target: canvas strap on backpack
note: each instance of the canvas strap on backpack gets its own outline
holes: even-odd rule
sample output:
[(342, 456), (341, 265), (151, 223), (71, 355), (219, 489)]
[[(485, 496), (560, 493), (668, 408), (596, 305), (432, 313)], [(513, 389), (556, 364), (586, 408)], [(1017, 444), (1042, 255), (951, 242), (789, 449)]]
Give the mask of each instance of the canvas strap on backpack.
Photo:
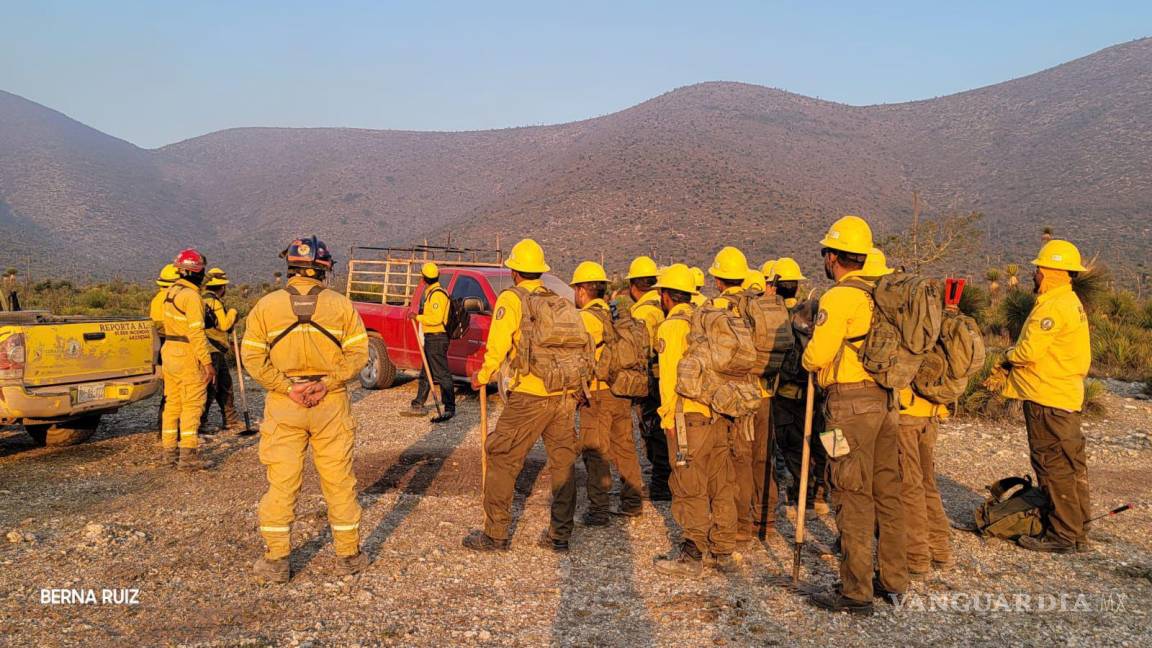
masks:
[(1047, 517), (1051, 510), (1051, 502), (1043, 489), (1034, 486), (1030, 476), (1004, 478), (987, 486), (990, 497), (973, 511), (977, 531), (982, 535), (1011, 540), (1015, 540), (1023, 535), (1036, 536), (1042, 534), (1046, 527)]
[(342, 348), (342, 342), (335, 335), (312, 320), (316, 310), (319, 296), (326, 289), (322, 286), (316, 285), (309, 289), (308, 293), (301, 293), (294, 287), (289, 287), (283, 290), (288, 293), (292, 310), (297, 319), (272, 339), (269, 345), (269, 351), (294, 330), (300, 326), (307, 324), (313, 330), (319, 332), (335, 344), (338, 348)]

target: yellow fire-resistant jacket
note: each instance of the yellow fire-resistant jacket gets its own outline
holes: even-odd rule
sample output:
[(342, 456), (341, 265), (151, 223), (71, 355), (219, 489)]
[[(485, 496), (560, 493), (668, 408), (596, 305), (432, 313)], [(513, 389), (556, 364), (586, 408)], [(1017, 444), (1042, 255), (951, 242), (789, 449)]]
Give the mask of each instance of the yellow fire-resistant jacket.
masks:
[(630, 311), (632, 317), (643, 321), (650, 335), (650, 347), (654, 354), (658, 328), (665, 318), (661, 305), (660, 296), (658, 290), (650, 290), (631, 306)]
[(862, 276), (861, 271), (852, 271), (843, 276), (838, 283), (822, 295), (812, 337), (802, 357), (802, 363), (807, 370), (818, 372), (818, 384), (825, 388), (836, 383), (852, 383), (874, 381), (864, 369), (857, 352), (852, 347), (859, 347), (863, 341), (848, 343), (848, 339), (864, 337), (870, 330), (873, 311), (873, 304), (868, 294), (857, 288), (841, 285), (845, 279)]
[(181, 279), (167, 289), (163, 306), (163, 333), (168, 343), (177, 344), (186, 344), (192, 357), (202, 366), (211, 366), (209, 347), (204, 328), (204, 305), (199, 288), (185, 279)]
[(1016, 345), (1007, 352), (1007, 359), (1013, 365), (1002, 394), (1008, 398), (1027, 400), (1046, 406), (1072, 411), (1081, 411), (1084, 398), (1084, 381), (1091, 363), (1090, 333), (1086, 314), (1078, 297), (1068, 283), (1040, 294)]
[(224, 304), (216, 294), (207, 290), (202, 294), (206, 308), (212, 311), (216, 319), (216, 326), (206, 329), (206, 334), (215, 351), (224, 352), (229, 348), (229, 334), (234, 326), (238, 314), (235, 308), (226, 308)]
[[(675, 418), (677, 405), (681, 397), (676, 393), (677, 366), (686, 349), (690, 323), (687, 318), (691, 317), (693, 307), (688, 304), (677, 304), (670, 312), (658, 329), (656, 347), (658, 355), (660, 398), (659, 412), (662, 427), (667, 430), (675, 429)], [(686, 398), (682, 400), (684, 413), (698, 413), (710, 418), (712, 413), (708, 405)]]
[[(486, 345), (486, 350), (483, 363), (477, 377), (480, 384), (487, 384), (499, 369), (506, 359), (510, 362), (516, 357), (515, 347), (520, 341), (520, 325), (524, 306), (516, 291), (509, 289), (501, 292), (497, 299)], [(539, 396), (553, 396), (563, 392), (549, 392), (540, 377), (528, 372), (517, 377), (514, 381), (513, 391)], [(517, 286), (528, 291), (535, 291), (543, 287), (541, 280), (525, 280)]]
[[(363, 322), (352, 304), (344, 295), (332, 290), (320, 292), (312, 322), (327, 331), (339, 341), (338, 345), (310, 324), (297, 324), (298, 318), (293, 312), (289, 293), (285, 290), (278, 290), (261, 298), (248, 315), (242, 347), (242, 358), (248, 373), (268, 391), (287, 394), (292, 386), (292, 378), (319, 376), (329, 391), (343, 391), (346, 382), (354, 378), (368, 361), (368, 341)], [(321, 282), (311, 278), (295, 276), (289, 279), (288, 286), (305, 293)], [(271, 342), (284, 331), (294, 326), (274, 347)]]
[[(592, 339), (595, 349), (595, 360), (599, 361), (604, 351), (603, 341), (604, 333), (604, 327), (601, 318), (589, 311), (593, 309), (600, 309), (610, 317), (610, 309), (607, 303), (602, 299), (593, 299), (581, 309), (581, 317), (585, 328)], [(593, 379), (589, 391), (596, 391), (609, 388), (607, 382)]]
[(910, 386), (899, 391), (899, 411), (901, 415), (925, 418), (935, 418), (942, 419), (947, 418), (950, 414), (947, 406), (934, 403), (917, 395)]
[(161, 289), (154, 296), (150, 302), (149, 311), (150, 318), (154, 323), (158, 332), (163, 333), (164, 327), (164, 302), (167, 295), (167, 289)]
[(437, 281), (426, 288), (424, 303), (417, 319), (421, 325), (424, 334), (445, 333), (449, 307), (449, 297), (445, 291)]
[[(742, 316), (738, 307), (738, 302), (735, 297), (744, 291), (743, 286), (734, 286), (726, 289), (711, 301), (716, 308), (731, 310), (736, 316)], [(764, 378), (757, 378), (762, 399), (772, 397), (771, 387)]]

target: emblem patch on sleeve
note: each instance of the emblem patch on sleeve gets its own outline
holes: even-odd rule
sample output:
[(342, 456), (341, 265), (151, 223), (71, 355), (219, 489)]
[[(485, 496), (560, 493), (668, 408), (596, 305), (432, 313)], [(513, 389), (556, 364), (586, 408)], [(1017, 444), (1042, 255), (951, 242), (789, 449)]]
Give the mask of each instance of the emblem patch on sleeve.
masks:
[(497, 310), (494, 316), (495, 320), (500, 320), (504, 317), (505, 313), (505, 308), (500, 306)]
[(656, 341), (656, 353), (660, 354), (664, 353), (665, 349), (665, 341), (662, 337)]
[(1048, 331), (1052, 329), (1054, 325), (1053, 319), (1049, 318), (1044, 318), (1040, 324), (1041, 330)]
[(815, 321), (815, 325), (819, 326), (825, 323), (828, 317), (826, 309), (820, 309), (816, 317)]

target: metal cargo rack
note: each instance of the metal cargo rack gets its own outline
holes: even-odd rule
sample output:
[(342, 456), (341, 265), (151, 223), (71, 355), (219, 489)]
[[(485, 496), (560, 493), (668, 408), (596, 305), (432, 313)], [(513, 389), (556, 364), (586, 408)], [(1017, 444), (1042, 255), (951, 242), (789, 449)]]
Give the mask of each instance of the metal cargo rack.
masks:
[(346, 294), (353, 301), (405, 306), (410, 300), (421, 279), (421, 266), (427, 262), (433, 262), (442, 268), (461, 267), (502, 267), (503, 257), (500, 249), (463, 248), (422, 244), (410, 247), (387, 247), (353, 246), (350, 251), (347, 275)]

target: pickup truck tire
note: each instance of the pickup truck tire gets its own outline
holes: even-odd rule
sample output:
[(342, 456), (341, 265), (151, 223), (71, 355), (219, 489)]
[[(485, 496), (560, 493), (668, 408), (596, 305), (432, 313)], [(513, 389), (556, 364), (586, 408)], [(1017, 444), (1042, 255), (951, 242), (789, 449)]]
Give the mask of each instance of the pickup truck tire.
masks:
[(359, 374), (360, 383), (365, 389), (374, 390), (385, 389), (393, 385), (398, 370), (388, 357), (387, 348), (381, 336), (375, 332), (369, 333), (368, 342), (369, 357), (368, 362)]
[(79, 444), (89, 439), (97, 430), (101, 416), (97, 414), (54, 424), (25, 424), (25, 430), (37, 446), (66, 446)]

